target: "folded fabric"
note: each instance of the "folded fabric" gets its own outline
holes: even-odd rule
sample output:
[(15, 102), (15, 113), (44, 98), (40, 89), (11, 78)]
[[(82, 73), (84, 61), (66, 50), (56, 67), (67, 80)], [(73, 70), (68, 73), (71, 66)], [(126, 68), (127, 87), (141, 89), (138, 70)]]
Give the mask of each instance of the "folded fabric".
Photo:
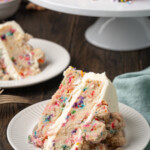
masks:
[[(144, 70), (137, 72), (128, 73), (120, 75), (115, 78), (113, 82), (116, 88), (119, 101), (133, 108), (139, 112), (146, 118), (150, 125), (150, 67), (149, 67)], [(150, 150), (150, 142), (149, 145), (146, 149), (146, 150)]]

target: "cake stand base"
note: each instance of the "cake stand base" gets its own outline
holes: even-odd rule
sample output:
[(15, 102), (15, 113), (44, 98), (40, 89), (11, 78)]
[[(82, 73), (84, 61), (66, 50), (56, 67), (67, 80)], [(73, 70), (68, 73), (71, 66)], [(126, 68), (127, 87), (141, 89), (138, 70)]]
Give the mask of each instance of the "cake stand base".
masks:
[(101, 18), (96, 21), (96, 23), (89, 27), (85, 33), (85, 36), (88, 42), (98, 47), (100, 47), (106, 49), (117, 51), (129, 51), (142, 49), (150, 46), (150, 21), (149, 19), (145, 17), (142, 18)]

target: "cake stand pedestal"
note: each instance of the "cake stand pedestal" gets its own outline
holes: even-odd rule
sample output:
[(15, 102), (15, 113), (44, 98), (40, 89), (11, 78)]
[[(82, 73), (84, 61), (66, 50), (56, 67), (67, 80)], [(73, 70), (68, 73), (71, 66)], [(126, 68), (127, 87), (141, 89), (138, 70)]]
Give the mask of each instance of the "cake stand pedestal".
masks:
[(120, 51), (120, 50), (124, 51), (129, 50), (135, 50), (145, 48), (150, 46), (150, 21), (149, 19), (145, 17), (146, 18), (101, 18), (97, 20), (95, 24), (94, 24), (86, 30), (85, 36), (88, 42), (98, 47), (101, 47), (106, 49)]
[(135, 0), (132, 4), (124, 3), (120, 3), (112, 2), (112, 0), (94, 0), (96, 1), (90, 0), (35, 0), (29, 0), (32, 2), (36, 4), (40, 5), (49, 9), (61, 12), (72, 14), (88, 16), (101, 17), (101, 18), (97, 20), (94, 24), (87, 29), (85, 33), (85, 37), (88, 42), (98, 47), (100, 47), (111, 50), (118, 51), (126, 51), (137, 50), (145, 48), (150, 46), (150, 21), (147, 16), (150, 16), (150, 0)]

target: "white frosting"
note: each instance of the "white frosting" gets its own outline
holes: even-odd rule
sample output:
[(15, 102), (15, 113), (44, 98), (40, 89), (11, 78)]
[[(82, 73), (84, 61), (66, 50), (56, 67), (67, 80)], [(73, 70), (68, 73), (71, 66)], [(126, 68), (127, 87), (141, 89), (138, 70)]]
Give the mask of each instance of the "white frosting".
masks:
[[(109, 108), (110, 111), (113, 112), (118, 112), (118, 102), (116, 92), (114, 87), (110, 81), (106, 76), (105, 73), (100, 74), (96, 74), (92, 72), (88, 73), (85, 73), (84, 77), (82, 78), (82, 82), (76, 87), (72, 93), (72, 98), (70, 102), (68, 103), (67, 104), (62, 114), (57, 120), (54, 125), (49, 128), (49, 130), (48, 134), (53, 136), (49, 136), (47, 141), (44, 145), (44, 150), (49, 150), (49, 149), (53, 150), (52, 146), (53, 142), (52, 142), (55, 138), (55, 137), (61, 128), (63, 123), (67, 122), (66, 121), (67, 114), (69, 113), (77, 98), (80, 94), (85, 85), (87, 80), (90, 80), (101, 81), (102, 85), (101, 83), (102, 86), (100, 86), (101, 92), (98, 96), (95, 101), (95, 105), (92, 110), (89, 116), (85, 122), (85, 124), (91, 121), (96, 110), (96, 105), (99, 103), (103, 100), (107, 101)], [(76, 143), (72, 148), (71, 150), (75, 147)], [(80, 137), (82, 135), (79, 135), (79, 136)], [(79, 133), (81, 134), (83, 133)]]

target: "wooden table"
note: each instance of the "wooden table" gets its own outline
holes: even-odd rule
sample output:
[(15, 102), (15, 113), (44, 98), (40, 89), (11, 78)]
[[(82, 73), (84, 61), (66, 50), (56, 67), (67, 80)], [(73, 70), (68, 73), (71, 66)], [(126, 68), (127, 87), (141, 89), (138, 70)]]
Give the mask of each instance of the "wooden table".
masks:
[[(71, 61), (70, 65), (82, 70), (87, 71), (100, 72), (100, 73), (105, 71), (108, 77), (113, 81), (114, 77), (120, 74), (128, 72), (142, 70), (150, 65), (150, 48), (144, 49), (140, 51), (126, 52), (115, 52), (97, 48), (91, 45), (85, 40), (84, 36), (85, 30), (98, 18), (87, 17), (83, 17), (65, 14), (47, 10), (43, 11), (30, 11), (25, 9), (25, 4), (23, 3), (20, 8), (17, 14), (12, 18), (10, 20), (14, 19), (22, 26), (25, 31), (35, 36), (36, 37), (53, 41), (65, 47), (69, 52), (71, 56)], [(28, 87), (23, 88), (11, 89), (6, 89), (3, 94), (10, 94), (17, 95), (25, 97), (29, 99), (34, 103), (48, 99), (50, 99), (52, 95), (56, 90), (58, 86), (62, 79), (62, 74), (52, 79), (40, 84)], [(6, 135), (7, 126), (9, 122), (14, 116), (16, 114), (20, 111), (30, 105), (26, 104), (6, 104), (0, 106), (0, 150), (12, 150), (12, 148), (8, 142)]]

